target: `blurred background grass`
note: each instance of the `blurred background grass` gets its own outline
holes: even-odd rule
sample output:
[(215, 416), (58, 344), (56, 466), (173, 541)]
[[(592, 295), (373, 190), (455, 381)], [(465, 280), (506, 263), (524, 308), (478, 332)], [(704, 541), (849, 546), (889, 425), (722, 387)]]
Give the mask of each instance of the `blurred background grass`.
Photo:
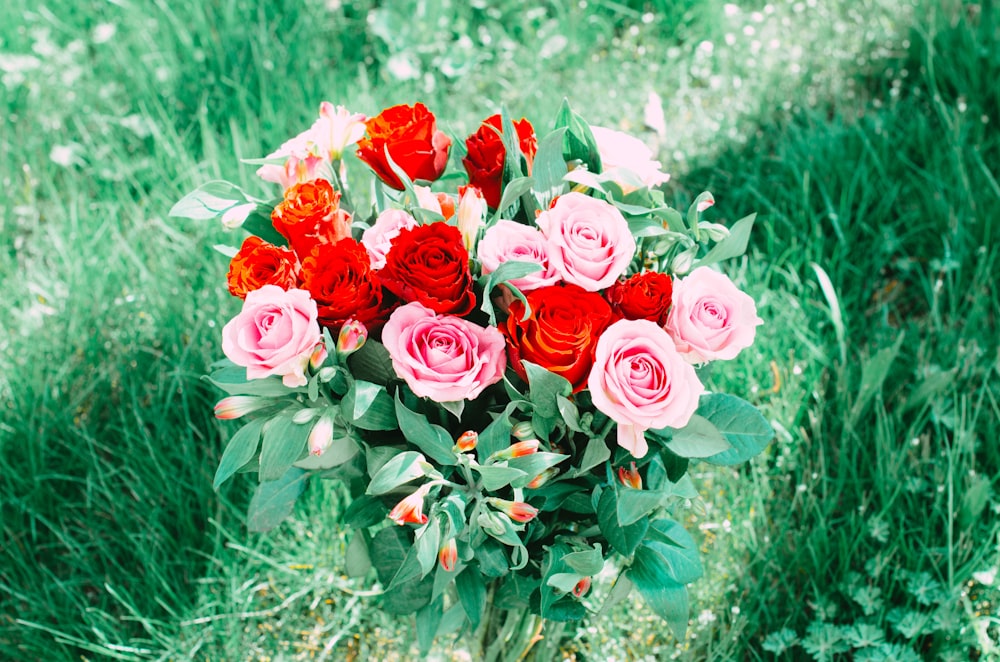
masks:
[[(711, 219), (725, 223), (755, 209), (761, 214), (749, 254), (727, 268), (755, 296), (765, 324), (754, 348), (716, 373), (715, 383), (760, 405), (779, 433), (765, 454), (738, 470), (695, 468), (703, 497), (680, 514), (703, 545), (708, 575), (694, 586), (692, 622), (686, 642), (675, 642), (653, 615), (633, 601), (566, 634), (563, 652), (580, 660), (670, 659), (971, 660), (1000, 657), (998, 487), (1000, 476), (1000, 247), (1000, 19), (991, 3), (926, 0), (760, 0), (735, 3), (655, 0), (304, 0), (300, 1), (8, 0), (0, 10), (0, 282), (6, 310), (0, 328), (0, 659), (411, 659), (409, 622), (381, 615), (370, 582), (343, 578), (338, 491), (313, 485), (291, 521), (268, 535), (248, 535), (242, 522), (249, 481), (212, 492), (211, 479), (227, 430), (210, 416), (216, 395), (198, 379), (219, 353), (219, 329), (238, 307), (224, 289), (225, 261), (211, 246), (240, 240), (216, 226), (166, 218), (170, 205), (196, 184), (220, 176), (265, 191), (239, 159), (261, 156), (308, 125), (322, 99), (373, 115), (388, 104), (425, 101), (448, 131), (460, 139), (503, 103), (544, 130), (564, 96), (592, 122), (634, 132), (654, 144), (673, 179), (667, 193), (682, 207), (706, 187), (716, 194)], [(651, 92), (663, 100), (664, 126), (646, 126)], [(441, 641), (433, 656), (447, 660), (460, 643)]]

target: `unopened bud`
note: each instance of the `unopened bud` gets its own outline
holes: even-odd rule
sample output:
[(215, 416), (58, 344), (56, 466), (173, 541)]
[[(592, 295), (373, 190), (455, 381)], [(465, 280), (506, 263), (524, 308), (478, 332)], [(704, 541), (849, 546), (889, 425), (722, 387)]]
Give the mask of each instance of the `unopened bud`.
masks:
[(239, 418), (252, 412), (266, 407), (273, 403), (271, 399), (253, 396), (229, 396), (219, 401), (214, 408), (215, 417), (224, 420), (231, 420)]
[(314, 426), (310, 432), (308, 439), (308, 448), (311, 455), (318, 456), (322, 455), (332, 444), (333, 438), (333, 421), (328, 415), (324, 414)]
[(457, 545), (455, 539), (451, 538), (440, 548), (438, 557), (441, 567), (447, 572), (454, 570), (458, 558)]
[(341, 327), (337, 341), (337, 352), (339, 356), (343, 358), (360, 349), (366, 342), (368, 335), (367, 327), (361, 322), (354, 319), (350, 319)]
[(467, 452), (475, 449), (478, 441), (478, 432), (470, 430), (463, 433), (457, 440), (454, 449), (457, 452)]
[(558, 469), (551, 467), (542, 472), (531, 481), (525, 485), (526, 488), (531, 489), (536, 489), (544, 485), (550, 479), (558, 473)]
[(223, 213), (221, 220), (223, 226), (227, 229), (234, 229), (241, 227), (251, 212), (255, 210), (257, 205), (254, 203), (248, 203), (234, 206)]
[(507, 460), (515, 458), (522, 457), (536, 453), (538, 450), (540, 443), (537, 439), (530, 439), (532, 440), (520, 441), (503, 450), (494, 453), (491, 458), (495, 460)]
[(320, 342), (314, 349), (309, 360), (309, 364), (312, 371), (315, 372), (319, 370), (328, 357), (328, 352), (324, 342)]
[(579, 598), (585, 595), (590, 590), (592, 582), (591, 577), (584, 577), (575, 585), (572, 592), (575, 597)]
[(492, 507), (505, 514), (513, 520), (522, 523), (529, 522), (537, 516), (538, 510), (527, 503), (511, 501), (495, 498), (488, 498), (487, 501)]
[(528, 440), (533, 439), (536, 437), (534, 429), (532, 425), (529, 421), (521, 421), (513, 426), (512, 433), (513, 437), (519, 440)]

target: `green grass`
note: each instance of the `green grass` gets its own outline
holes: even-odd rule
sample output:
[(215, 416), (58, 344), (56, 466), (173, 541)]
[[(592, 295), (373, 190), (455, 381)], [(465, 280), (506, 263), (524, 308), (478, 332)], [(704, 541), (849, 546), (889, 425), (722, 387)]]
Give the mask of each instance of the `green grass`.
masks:
[[(563, 646), (587, 659), (762, 659), (813, 659), (866, 659), (865, 638), (882, 639), (898, 659), (996, 659), (1000, 654), (997, 580), (1000, 464), (1000, 290), (1000, 184), (1000, 37), (991, 3), (752, 3), (574, 2), (305, 2), (293, 10), (251, 0), (134, 5), (56, 0), (42, 7), (16, 0), (0, 11), (0, 142), (7, 157), (0, 161), (0, 277), (7, 310), (0, 334), (0, 659), (409, 659), (409, 623), (380, 614), (370, 581), (344, 579), (337, 489), (313, 487), (290, 522), (268, 535), (250, 535), (242, 525), (249, 478), (214, 493), (210, 482), (227, 430), (210, 415), (216, 395), (199, 377), (219, 355), (218, 330), (237, 308), (224, 289), (225, 260), (211, 246), (239, 240), (218, 228), (165, 217), (171, 203), (199, 182), (222, 176), (264, 192), (240, 158), (261, 156), (306, 125), (324, 98), (370, 114), (391, 103), (424, 100), (458, 137), (502, 103), (544, 127), (565, 95), (592, 122), (627, 129), (658, 143), (678, 207), (707, 187), (715, 193), (714, 221), (760, 212), (750, 253), (728, 269), (755, 297), (764, 320), (755, 347), (713, 374), (716, 385), (758, 402), (779, 433), (767, 453), (740, 470), (694, 469), (704, 497), (680, 513), (702, 543), (708, 573), (695, 587), (688, 640), (675, 643), (654, 616), (631, 600), (603, 619), (567, 631)], [(642, 130), (643, 108), (652, 90), (665, 101), (666, 134)], [(441, 641), (435, 655), (447, 656), (454, 643)]]

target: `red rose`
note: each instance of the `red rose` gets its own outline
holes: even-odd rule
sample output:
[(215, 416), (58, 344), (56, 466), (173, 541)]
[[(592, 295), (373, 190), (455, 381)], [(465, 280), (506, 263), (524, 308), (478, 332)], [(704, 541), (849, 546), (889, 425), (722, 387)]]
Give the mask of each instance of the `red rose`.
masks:
[[(501, 200), (501, 189), (505, 154), (505, 150), (501, 135), (501, 116), (497, 114), (485, 120), (476, 132), (466, 139), (468, 154), (463, 160), (463, 164), (469, 176), (470, 184), (481, 189), (490, 208), (497, 209)], [(513, 123), (519, 139), (520, 150), (527, 160), (529, 173), (534, 156), (537, 150), (537, 142), (533, 128), (529, 121), (523, 118)]]
[(466, 315), (474, 309), (476, 300), (472, 285), (473, 281), (469, 266), (469, 256), (458, 228), (440, 222), (403, 229), (392, 241), (391, 247), (386, 256), (386, 264), (378, 274), (387, 289), (406, 302), (417, 301), (439, 314)]
[(613, 319), (612, 309), (600, 295), (571, 284), (545, 286), (525, 294), (532, 313), (527, 320), (521, 321), (525, 308), (521, 300), (514, 300), (509, 306), (509, 317), (499, 327), (507, 339), (510, 359), (509, 363), (523, 379), (527, 379), (521, 360), (527, 360), (567, 379), (573, 386), (574, 393), (584, 389), (592, 366), (594, 349), (601, 334)]
[(297, 260), (294, 252), (273, 245), (255, 236), (249, 236), (243, 243), (238, 253), (232, 258), (227, 278), (229, 290), (232, 295), (244, 299), (249, 292), (259, 289), (265, 285), (276, 285), (285, 290), (295, 288), (297, 283)]
[(392, 159), (407, 175), (412, 180), (434, 181), (445, 171), (451, 140), (444, 132), (437, 130), (435, 117), (423, 104), (418, 103), (413, 106), (399, 105), (388, 108), (366, 122), (367, 136), (358, 142), (357, 156), (372, 168), (378, 177), (387, 185), (398, 190), (403, 190), (403, 184), (390, 167), (386, 155), (387, 149)]
[(661, 326), (665, 325), (672, 298), (672, 281), (670, 275), (649, 271), (644, 273), (637, 274), (624, 281), (618, 281), (606, 290), (605, 295), (616, 315), (620, 318), (631, 320), (647, 319)]
[(391, 311), (383, 307), (383, 292), (378, 276), (371, 268), (367, 250), (356, 240), (348, 238), (333, 244), (318, 244), (310, 256), (303, 260), (301, 272), (302, 284), (317, 304), (319, 323), (336, 332), (350, 317), (360, 321), (371, 330), (380, 329)]
[(335, 190), (325, 178), (311, 181), (295, 184), (286, 191), (284, 199), (272, 212), (271, 219), (276, 230), (288, 240), (290, 246), (301, 259), (309, 255), (317, 244), (332, 244), (350, 236), (350, 214), (339, 208), (340, 192)]

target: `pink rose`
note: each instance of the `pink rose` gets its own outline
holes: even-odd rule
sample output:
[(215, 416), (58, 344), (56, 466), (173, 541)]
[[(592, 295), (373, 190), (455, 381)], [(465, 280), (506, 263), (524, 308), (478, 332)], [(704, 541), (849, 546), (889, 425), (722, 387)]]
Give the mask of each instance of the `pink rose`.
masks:
[(636, 243), (621, 212), (610, 203), (575, 192), (558, 197), (553, 206), (539, 215), (536, 222), (549, 243), (549, 258), (554, 268), (566, 282), (578, 285), (588, 291), (595, 292), (610, 286), (626, 271), (636, 252)]
[(241, 313), (226, 324), (223, 330), (223, 352), (234, 363), (247, 368), (247, 379), (264, 378), (273, 375), (281, 375), (285, 385), (292, 388), (306, 385), (305, 369), (316, 345), (320, 342), (321, 334), (317, 320), (318, 314), (317, 305), (306, 290), (293, 289), (285, 290), (275, 285), (266, 285), (247, 294)]
[(560, 279), (560, 275), (551, 264), (549, 257), (549, 245), (544, 235), (538, 229), (508, 220), (500, 220), (486, 231), (477, 248), (478, 254), (483, 266), (482, 273), (487, 274), (497, 270), (502, 263), (510, 261), (534, 262), (542, 266), (544, 270), (522, 277), (508, 281), (521, 291), (526, 292), (558, 283)]
[(405, 211), (398, 209), (386, 209), (379, 214), (374, 224), (363, 232), (361, 242), (367, 250), (371, 261), (372, 268), (377, 270), (383, 268), (386, 263), (386, 256), (392, 246), (392, 240), (397, 237), (402, 229), (415, 227), (419, 224), (414, 217)]
[(485, 388), (501, 380), (506, 364), (505, 341), (503, 335), (494, 327), (483, 328), (458, 317), (436, 314), (418, 302), (413, 302), (394, 310), (383, 330), (382, 340), (390, 355), (395, 373), (405, 380), (415, 394), (439, 402), (457, 401), (476, 398)]
[(641, 140), (625, 133), (602, 127), (590, 126), (595, 139), (602, 163), (603, 174), (610, 175), (613, 181), (619, 184), (625, 193), (639, 188), (638, 184), (648, 187), (653, 187), (670, 180), (670, 175), (661, 171), (662, 164), (653, 158), (653, 154), (649, 147)]
[(648, 449), (644, 434), (645, 430), (667, 427), (680, 428), (685, 426), (697, 409), (699, 398), (704, 389), (692, 366), (682, 359), (669, 335), (655, 323), (647, 320), (621, 320), (609, 326), (601, 335), (596, 345), (594, 362), (587, 382), (595, 407), (618, 423), (618, 444), (638, 458), (644, 456)]
[(753, 343), (757, 326), (764, 322), (757, 316), (756, 306), (752, 298), (738, 289), (728, 277), (707, 267), (699, 267), (683, 279), (675, 280), (672, 298), (672, 305), (665, 327), (685, 360), (694, 364), (720, 359), (732, 359), (742, 350)]

